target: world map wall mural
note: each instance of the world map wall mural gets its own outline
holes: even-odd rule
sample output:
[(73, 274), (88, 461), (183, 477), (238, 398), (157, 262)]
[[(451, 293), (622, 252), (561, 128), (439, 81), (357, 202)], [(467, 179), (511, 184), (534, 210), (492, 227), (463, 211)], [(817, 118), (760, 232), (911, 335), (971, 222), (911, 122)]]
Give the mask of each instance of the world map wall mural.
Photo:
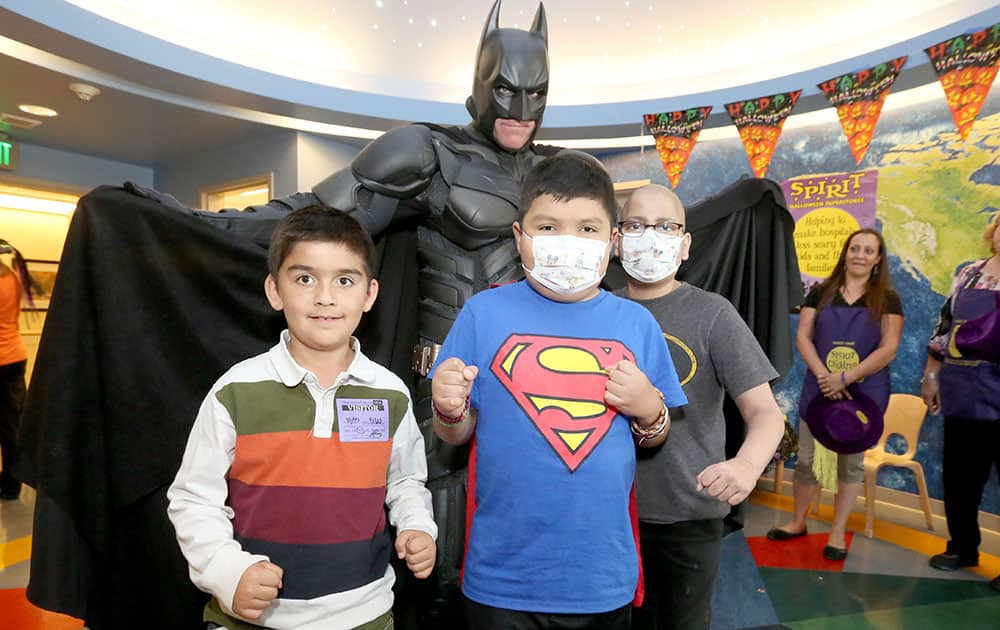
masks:
[[(767, 168), (767, 177), (778, 182), (804, 179), (839, 181), (858, 173), (857, 182), (874, 182), (874, 224), (886, 238), (892, 279), (901, 297), (905, 315), (903, 337), (891, 371), (893, 392), (919, 394), (919, 383), (926, 357), (926, 344), (957, 268), (968, 261), (990, 255), (981, 235), (992, 215), (1000, 211), (1000, 92), (994, 87), (964, 142), (957, 130), (944, 95), (921, 104), (884, 110), (865, 156), (857, 163), (838, 120), (812, 126), (785, 129)], [(722, 140), (702, 140), (693, 148), (682, 179), (675, 191), (687, 206), (715, 194), (739, 179), (753, 176), (739, 137)], [(656, 150), (627, 150), (596, 153), (617, 181), (648, 180), (669, 186)], [(943, 499), (942, 470), (943, 419), (929, 415), (924, 422), (916, 457), (924, 466), (931, 497)], [(794, 367), (773, 387), (780, 405), (794, 427), (798, 427), (797, 405), (805, 368), (796, 352)], [(915, 481), (907, 470), (882, 468), (878, 485), (915, 494)], [(980, 509), (1000, 515), (1000, 484), (994, 470)], [(788, 321), (794, 336), (798, 316), (791, 314)], [(903, 444), (889, 444), (901, 453)]]

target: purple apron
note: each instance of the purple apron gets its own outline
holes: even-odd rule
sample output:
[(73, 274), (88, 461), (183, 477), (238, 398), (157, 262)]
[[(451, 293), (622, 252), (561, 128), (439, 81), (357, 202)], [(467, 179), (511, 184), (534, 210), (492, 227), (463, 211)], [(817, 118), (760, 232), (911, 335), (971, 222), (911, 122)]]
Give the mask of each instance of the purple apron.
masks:
[[(881, 340), (881, 323), (870, 318), (868, 309), (864, 307), (827, 306), (819, 312), (815, 322), (812, 339), (818, 355), (829, 371), (835, 373), (848, 370), (856, 366), (878, 347)], [(849, 391), (863, 393), (872, 399), (884, 413), (887, 407), (891, 390), (888, 368), (883, 369), (848, 386)], [(799, 415), (803, 417), (811, 401), (818, 396), (822, 396), (815, 376), (807, 368), (800, 398)]]
[(939, 374), (942, 415), (987, 421), (1000, 421), (1000, 364), (986, 361), (963, 359), (952, 340), (954, 330), (962, 323), (985, 314), (996, 308), (996, 291), (972, 288), (979, 279), (984, 262), (968, 282), (955, 293), (953, 304), (953, 324), (945, 357)]

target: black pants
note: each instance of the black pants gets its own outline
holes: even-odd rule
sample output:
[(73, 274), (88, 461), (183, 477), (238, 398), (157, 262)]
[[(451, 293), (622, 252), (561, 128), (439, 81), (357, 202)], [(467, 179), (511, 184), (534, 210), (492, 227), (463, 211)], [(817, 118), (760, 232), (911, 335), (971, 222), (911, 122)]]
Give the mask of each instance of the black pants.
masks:
[(723, 529), (722, 518), (679, 522), (667, 525), (639, 522), (640, 543), (644, 574), (645, 596), (643, 605), (633, 611), (632, 628), (637, 630), (708, 629), (710, 625), (711, 601), (714, 583), (718, 569)]
[(608, 612), (589, 614), (556, 614), (527, 612), (490, 607), (464, 597), (468, 622), (470, 630), (628, 630), (632, 608), (630, 604)]
[(17, 451), (17, 434), (26, 393), (25, 378), (26, 360), (0, 366), (0, 456), (2, 456), (0, 475), (0, 494), (7, 496), (15, 496), (19, 493), (21, 484), (13, 475), (13, 468)]
[(950, 538), (947, 547), (947, 551), (958, 554), (963, 560), (977, 560), (981, 537), (978, 519), (978, 512), (985, 486), (989, 478), (991, 467), (995, 467), (1000, 474), (1000, 421), (980, 421), (946, 415), (944, 423), (943, 472), (945, 512)]

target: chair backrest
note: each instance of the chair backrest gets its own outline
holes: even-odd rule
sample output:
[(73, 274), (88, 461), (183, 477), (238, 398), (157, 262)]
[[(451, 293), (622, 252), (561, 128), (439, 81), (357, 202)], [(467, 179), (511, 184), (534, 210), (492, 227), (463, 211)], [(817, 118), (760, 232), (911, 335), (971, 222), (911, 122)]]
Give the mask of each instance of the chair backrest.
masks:
[(887, 439), (893, 434), (899, 434), (904, 438), (907, 444), (907, 451), (899, 456), (912, 459), (915, 454), (918, 444), (920, 431), (928, 408), (921, 397), (910, 394), (894, 393), (890, 397), (889, 403), (884, 416), (884, 429), (879, 441), (871, 450), (884, 450)]

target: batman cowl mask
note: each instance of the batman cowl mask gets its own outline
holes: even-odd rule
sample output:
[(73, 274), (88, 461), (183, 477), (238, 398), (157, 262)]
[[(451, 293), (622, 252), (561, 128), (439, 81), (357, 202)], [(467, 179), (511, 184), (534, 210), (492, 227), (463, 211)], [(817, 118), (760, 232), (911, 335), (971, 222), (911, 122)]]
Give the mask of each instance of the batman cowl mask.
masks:
[(545, 107), (549, 79), (547, 45), (547, 27), (544, 6), (540, 3), (529, 31), (499, 27), (500, 0), (496, 1), (487, 19), (478, 49), (472, 94), (466, 104), (476, 129), (500, 146), (494, 134), (494, 123), (499, 118), (535, 121), (535, 126), (528, 143), (532, 141), (540, 126)]

